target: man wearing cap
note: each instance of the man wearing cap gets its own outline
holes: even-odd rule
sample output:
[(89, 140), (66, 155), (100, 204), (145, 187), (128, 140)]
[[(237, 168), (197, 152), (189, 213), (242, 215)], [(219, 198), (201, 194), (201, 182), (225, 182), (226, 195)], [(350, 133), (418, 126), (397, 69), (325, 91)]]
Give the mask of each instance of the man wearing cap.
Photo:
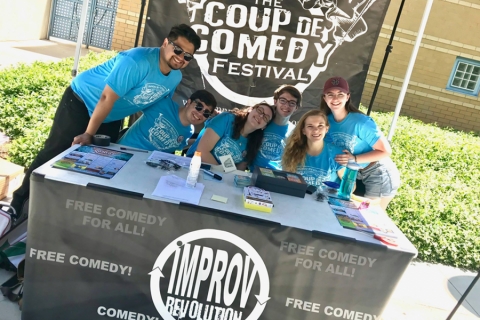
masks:
[(45, 143), (44, 147), (38, 154), (26, 173), (21, 187), (14, 192), (11, 204), (19, 214), (29, 195), (29, 181), (32, 171), (74, 144), (91, 144), (93, 135), (97, 133), (110, 136), (114, 143), (117, 139), (122, 121), (125, 117), (147, 108), (163, 98), (171, 97), (182, 76), (180, 69), (186, 67), (193, 57), (194, 52), (200, 47), (200, 39), (193, 29), (184, 24), (172, 27), (160, 48), (134, 48), (120, 53), (115, 57), (98, 66), (83, 72), (76, 77), (65, 91), (57, 109), (49, 136)]

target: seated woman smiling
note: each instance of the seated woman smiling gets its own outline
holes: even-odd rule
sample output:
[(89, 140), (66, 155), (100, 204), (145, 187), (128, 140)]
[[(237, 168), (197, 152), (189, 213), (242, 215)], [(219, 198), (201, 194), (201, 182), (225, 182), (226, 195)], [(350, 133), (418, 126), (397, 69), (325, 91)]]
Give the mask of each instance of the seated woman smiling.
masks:
[(326, 115), (319, 110), (311, 110), (304, 114), (298, 122), (287, 141), (282, 160), (282, 170), (301, 174), (309, 185), (313, 185), (317, 187), (321, 186), (324, 181), (336, 181), (343, 175), (344, 167), (335, 162), (335, 156), (342, 153), (342, 149), (324, 142), (324, 138), (329, 128), (329, 124)]
[(274, 108), (266, 103), (261, 103), (254, 106), (241, 109), (236, 108), (231, 111), (222, 113), (207, 122), (194, 143), (187, 152), (187, 156), (192, 157), (196, 151), (201, 151), (202, 162), (219, 165), (221, 156), (231, 155), (233, 160), (236, 165), (238, 170), (245, 170), (250, 163), (254, 160), (261, 145), (263, 138), (263, 129), (272, 121), (274, 114)]

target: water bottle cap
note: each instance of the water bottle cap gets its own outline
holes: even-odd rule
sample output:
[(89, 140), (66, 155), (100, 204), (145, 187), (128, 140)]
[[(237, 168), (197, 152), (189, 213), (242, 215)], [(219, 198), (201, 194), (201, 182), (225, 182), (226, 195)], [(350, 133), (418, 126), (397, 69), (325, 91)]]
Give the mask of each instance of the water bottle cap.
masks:
[(361, 166), (359, 164), (352, 160), (349, 160), (346, 167), (352, 170), (357, 170), (361, 169)]
[(194, 156), (198, 156), (201, 157), (201, 152), (199, 151), (195, 151), (195, 152)]

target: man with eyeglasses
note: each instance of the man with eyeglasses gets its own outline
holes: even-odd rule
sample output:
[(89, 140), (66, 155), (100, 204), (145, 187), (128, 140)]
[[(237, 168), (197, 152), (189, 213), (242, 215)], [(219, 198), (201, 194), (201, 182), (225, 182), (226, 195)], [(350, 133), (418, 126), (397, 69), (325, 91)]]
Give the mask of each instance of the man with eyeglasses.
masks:
[(213, 113), (217, 104), (215, 97), (209, 92), (205, 90), (198, 90), (193, 93), (187, 101), (184, 106), (180, 107), (170, 98), (162, 99), (153, 106), (144, 110), (142, 115), (128, 130), (120, 139), (117, 143), (132, 147), (151, 151), (156, 150), (171, 153), (182, 149), (188, 145), (188, 139), (194, 134), (194, 126), (203, 124)]
[(265, 128), (263, 142), (250, 170), (253, 170), (255, 166), (274, 169), (281, 169), (281, 160), (286, 143), (285, 141), (295, 126), (289, 121), (292, 115), (301, 105), (302, 95), (298, 89), (291, 85), (281, 85), (274, 93), (274, 105), (276, 109), (276, 113), (272, 122)]
[(182, 78), (181, 69), (187, 66), (192, 59), (194, 53), (200, 46), (200, 38), (192, 28), (184, 24), (172, 27), (160, 48), (134, 48), (120, 53), (116, 56), (100, 65), (79, 74), (65, 91), (57, 109), (49, 136), (43, 148), (38, 154), (26, 173), (21, 187), (14, 192), (11, 205), (20, 213), (29, 195), (29, 183), (31, 172), (74, 144), (86, 145), (91, 143), (94, 134), (102, 134), (110, 136), (113, 143), (117, 140), (122, 122), (124, 118), (153, 105), (160, 100), (165, 98), (170, 99)]

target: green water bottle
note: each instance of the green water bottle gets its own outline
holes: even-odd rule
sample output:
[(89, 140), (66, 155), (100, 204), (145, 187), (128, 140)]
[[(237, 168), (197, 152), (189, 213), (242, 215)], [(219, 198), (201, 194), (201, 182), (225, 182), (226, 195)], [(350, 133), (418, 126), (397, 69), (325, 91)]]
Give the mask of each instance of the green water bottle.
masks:
[(339, 198), (343, 199), (344, 200), (349, 200), (355, 184), (358, 171), (361, 167), (352, 159), (350, 159), (347, 164), (345, 172), (341, 181), (340, 187), (338, 193)]

